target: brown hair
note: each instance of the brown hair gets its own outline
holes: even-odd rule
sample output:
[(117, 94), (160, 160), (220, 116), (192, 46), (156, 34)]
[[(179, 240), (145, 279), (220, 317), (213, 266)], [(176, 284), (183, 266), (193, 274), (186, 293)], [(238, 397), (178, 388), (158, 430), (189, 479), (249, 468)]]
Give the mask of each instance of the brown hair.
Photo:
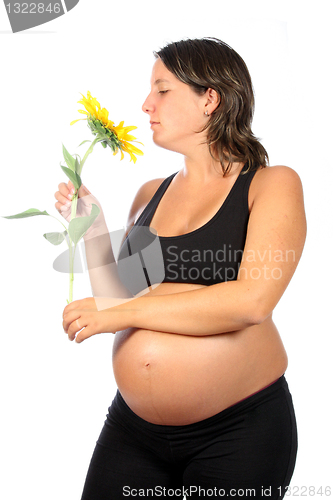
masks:
[(254, 110), (254, 94), (250, 75), (244, 60), (229, 46), (220, 40), (213, 38), (204, 38), (202, 39), (189, 39), (171, 43), (154, 53), (155, 57), (159, 57), (168, 69), (181, 81), (189, 85), (194, 91), (200, 95), (204, 94), (208, 88), (212, 88), (218, 93), (220, 100), (219, 104), (211, 115), (207, 124), (201, 131), (207, 130), (207, 141), (211, 156), (221, 162), (223, 174), (229, 173), (233, 161), (248, 162), (248, 171), (268, 166), (268, 153), (252, 132), (251, 127)]

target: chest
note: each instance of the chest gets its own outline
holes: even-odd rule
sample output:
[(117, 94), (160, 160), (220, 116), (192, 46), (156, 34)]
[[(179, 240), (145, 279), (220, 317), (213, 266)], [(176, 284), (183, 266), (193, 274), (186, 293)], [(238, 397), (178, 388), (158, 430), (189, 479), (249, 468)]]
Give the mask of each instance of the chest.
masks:
[(247, 176), (238, 177), (236, 183), (224, 183), (212, 190), (178, 190), (172, 183), (173, 175), (163, 182), (134, 225), (121, 248), (118, 263), (118, 270), (123, 282), (135, 294), (151, 285), (167, 282), (199, 284), (207, 286), (217, 283), (236, 279), (246, 239), (250, 200), (248, 190), (253, 174)]
[(227, 181), (225, 182), (194, 189), (190, 187), (185, 188), (180, 185), (170, 185), (168, 189), (159, 202), (153, 215), (149, 225), (156, 231), (158, 235), (166, 237), (177, 236), (192, 232), (203, 226), (213, 218), (221, 208), (228, 197), (232, 186), (232, 182)]

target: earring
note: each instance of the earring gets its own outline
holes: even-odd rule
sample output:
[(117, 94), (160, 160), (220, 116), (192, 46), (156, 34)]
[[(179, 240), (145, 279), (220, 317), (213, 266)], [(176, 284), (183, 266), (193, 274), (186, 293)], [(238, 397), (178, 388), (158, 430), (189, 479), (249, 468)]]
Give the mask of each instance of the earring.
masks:
[(205, 112), (206, 117), (207, 116), (209, 116), (208, 113), (207, 109)]

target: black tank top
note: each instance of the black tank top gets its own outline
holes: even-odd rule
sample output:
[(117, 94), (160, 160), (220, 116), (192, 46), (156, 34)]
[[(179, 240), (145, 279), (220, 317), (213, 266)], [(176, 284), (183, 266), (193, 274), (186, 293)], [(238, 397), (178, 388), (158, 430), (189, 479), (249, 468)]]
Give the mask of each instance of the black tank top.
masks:
[(120, 278), (124, 285), (135, 295), (149, 286), (167, 282), (187, 283), (209, 285), (232, 280), (236, 280), (245, 244), (249, 214), (248, 203), (248, 192), (255, 170), (243, 173), (248, 168), (245, 164), (219, 210), (207, 223), (195, 230), (182, 235), (167, 237), (159, 236), (149, 226), (158, 205), (161, 199), (177, 172), (166, 178), (161, 184), (141, 214), (124, 241), (120, 249), (118, 260), (118, 270)]

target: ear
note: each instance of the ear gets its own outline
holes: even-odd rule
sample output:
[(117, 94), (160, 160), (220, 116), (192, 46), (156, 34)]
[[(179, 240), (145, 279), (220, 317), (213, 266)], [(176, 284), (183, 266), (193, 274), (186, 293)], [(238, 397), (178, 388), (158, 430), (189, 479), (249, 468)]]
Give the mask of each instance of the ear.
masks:
[(205, 114), (207, 110), (207, 113), (209, 117), (215, 110), (218, 106), (220, 102), (220, 95), (214, 89), (210, 88), (208, 88), (205, 94), (206, 101), (204, 110)]

